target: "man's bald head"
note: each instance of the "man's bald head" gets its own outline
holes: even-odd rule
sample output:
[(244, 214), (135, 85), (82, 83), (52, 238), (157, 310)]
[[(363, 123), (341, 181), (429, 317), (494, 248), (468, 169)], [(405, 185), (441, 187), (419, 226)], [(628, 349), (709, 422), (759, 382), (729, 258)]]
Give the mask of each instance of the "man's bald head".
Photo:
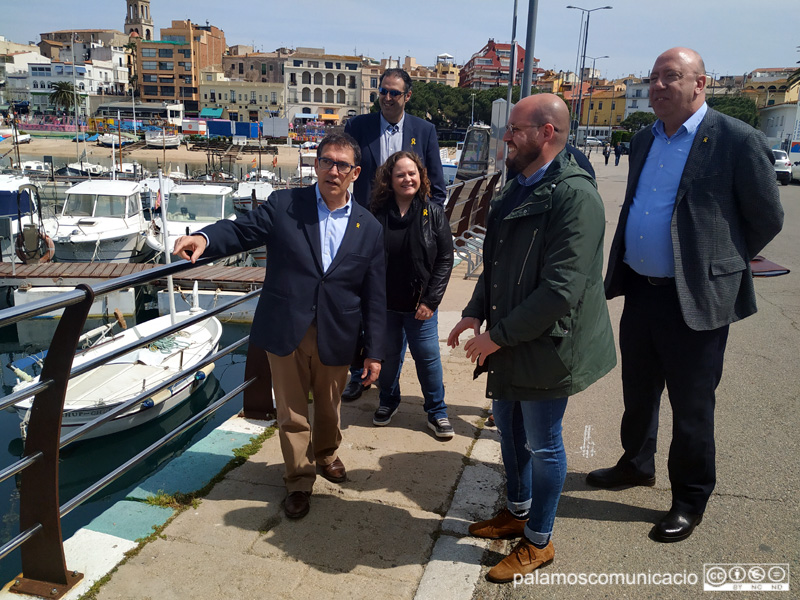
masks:
[(569, 126), (569, 112), (564, 101), (554, 94), (538, 94), (523, 98), (512, 109), (507, 130), (503, 138), (508, 148), (508, 155), (506, 163), (509, 167), (528, 176), (553, 159), (565, 147)]
[(677, 47), (663, 52), (656, 60), (650, 74), (649, 98), (655, 114), (663, 122), (667, 135), (673, 135), (684, 122), (703, 106), (705, 99), (706, 74), (704, 62), (697, 52), (689, 48)]

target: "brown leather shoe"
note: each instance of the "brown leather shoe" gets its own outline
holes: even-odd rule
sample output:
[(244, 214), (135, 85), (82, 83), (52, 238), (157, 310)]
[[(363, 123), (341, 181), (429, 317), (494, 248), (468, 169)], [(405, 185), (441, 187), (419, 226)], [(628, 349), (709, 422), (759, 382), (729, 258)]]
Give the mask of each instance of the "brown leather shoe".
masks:
[(523, 537), (514, 548), (511, 553), (487, 573), (486, 579), (492, 582), (501, 583), (513, 581), (515, 575), (523, 576), (551, 562), (555, 556), (552, 541), (543, 549), (536, 548), (530, 541)]
[(469, 527), (469, 533), (473, 536), (481, 538), (494, 539), (509, 539), (521, 537), (526, 523), (528, 519), (517, 519), (506, 507), (491, 519), (471, 524)]
[(337, 457), (333, 462), (328, 465), (317, 465), (317, 473), (329, 481), (336, 483), (343, 483), (346, 479), (346, 470), (341, 460)]
[(311, 492), (301, 491), (296, 491), (288, 494), (285, 500), (285, 513), (288, 518), (293, 519), (298, 519), (303, 517), (308, 513), (310, 508), (309, 499)]

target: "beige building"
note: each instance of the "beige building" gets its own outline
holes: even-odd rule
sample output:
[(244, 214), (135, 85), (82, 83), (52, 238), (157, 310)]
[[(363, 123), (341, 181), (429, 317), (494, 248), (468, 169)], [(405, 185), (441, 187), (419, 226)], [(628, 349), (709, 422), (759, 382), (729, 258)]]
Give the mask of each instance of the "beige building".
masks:
[(198, 88), (200, 115), (204, 117), (228, 119), (233, 121), (260, 122), (273, 116), (284, 115), (284, 84), (277, 82), (243, 81), (230, 80), (221, 70), (207, 69), (201, 72)]
[(325, 54), (324, 49), (314, 48), (297, 48), (294, 54), (286, 60), (284, 71), (286, 107), (286, 115), (291, 119), (313, 119), (339, 125), (347, 118), (359, 114), (362, 90), (362, 57), (357, 56)]
[(797, 102), (800, 89), (800, 84), (789, 86), (786, 78), (796, 69), (791, 68), (764, 68), (753, 71), (747, 75), (743, 88), (743, 94), (754, 101), (758, 108)]

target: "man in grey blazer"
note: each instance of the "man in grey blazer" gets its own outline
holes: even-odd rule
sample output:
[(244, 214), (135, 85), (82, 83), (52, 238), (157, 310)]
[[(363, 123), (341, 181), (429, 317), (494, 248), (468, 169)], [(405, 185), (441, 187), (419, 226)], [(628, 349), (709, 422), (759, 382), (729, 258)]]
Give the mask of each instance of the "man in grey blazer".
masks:
[(708, 108), (705, 102), (706, 75), (702, 59), (694, 50), (674, 47), (658, 57), (650, 75), (650, 102), (658, 119), (652, 128), (641, 131), (632, 139), (626, 195), (612, 244), (605, 283), (607, 297), (626, 296), (620, 328), (624, 409), (621, 426), (622, 457), (615, 466), (590, 472), (586, 483), (603, 488), (654, 484), (656, 440), (660, 399), (666, 383), (674, 420), (668, 464), (673, 506), (651, 531), (653, 540), (670, 543), (688, 538), (701, 519), (716, 481), (714, 430), (715, 390), (721, 378), (729, 325), (756, 312), (755, 295), (749, 261), (777, 235), (783, 224), (783, 212), (772, 164), (774, 159), (763, 135), (749, 125)]

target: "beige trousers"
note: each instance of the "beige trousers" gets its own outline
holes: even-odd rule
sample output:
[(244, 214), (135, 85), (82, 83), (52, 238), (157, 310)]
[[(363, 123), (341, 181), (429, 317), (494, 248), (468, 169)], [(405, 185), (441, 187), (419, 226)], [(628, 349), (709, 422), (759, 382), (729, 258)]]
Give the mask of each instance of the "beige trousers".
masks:
[[(295, 351), (283, 357), (267, 352), (272, 375), (280, 443), (285, 465), (284, 480), (289, 493), (296, 491), (311, 491), (316, 477), (316, 465), (328, 465), (336, 459), (337, 451), (342, 439), (340, 427), (340, 414), (341, 396), (348, 377), (348, 366), (328, 366), (321, 363), (319, 358), (316, 326), (312, 325)], [(309, 421), (309, 391), (313, 392), (313, 416)]]

